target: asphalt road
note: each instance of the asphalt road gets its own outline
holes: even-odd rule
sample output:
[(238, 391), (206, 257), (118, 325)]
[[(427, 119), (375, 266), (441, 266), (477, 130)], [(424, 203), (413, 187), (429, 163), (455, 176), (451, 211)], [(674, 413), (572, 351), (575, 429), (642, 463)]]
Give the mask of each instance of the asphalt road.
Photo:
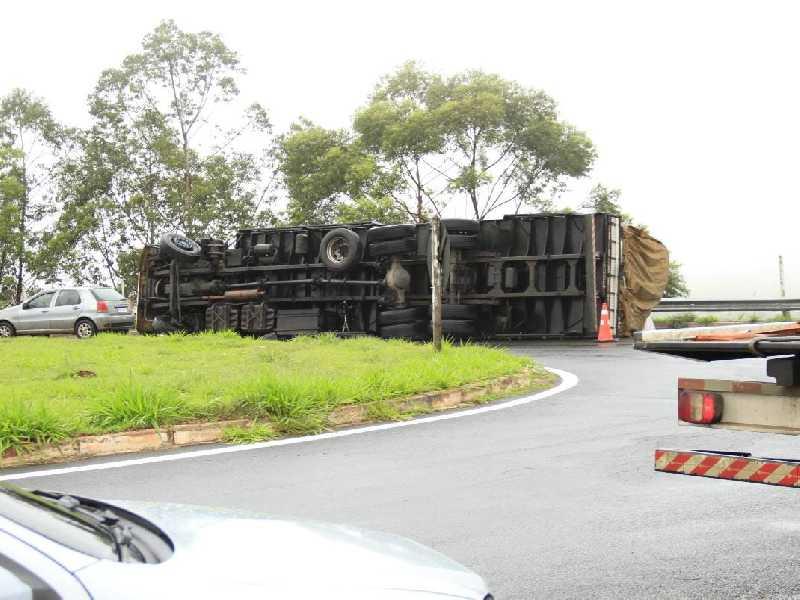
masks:
[(636, 352), (628, 345), (519, 344), (510, 346), (514, 352), (532, 356), (546, 365), (573, 372), (581, 381), (570, 391), (523, 406), (464, 418), (323, 441), (184, 460), (23, 480), (22, 484), (108, 498), (151, 500), (248, 508), (283, 515), (349, 523), (405, 535), (436, 548), (483, 574), (499, 599), (560, 598), (751, 598), (800, 596), (800, 514), (800, 490), (655, 473), (652, 466), (654, 447), (751, 451), (755, 454), (790, 457), (800, 456), (795, 437), (722, 431), (677, 426), (675, 416), (675, 385), (677, 376), (765, 378), (763, 362), (749, 360), (709, 365)]

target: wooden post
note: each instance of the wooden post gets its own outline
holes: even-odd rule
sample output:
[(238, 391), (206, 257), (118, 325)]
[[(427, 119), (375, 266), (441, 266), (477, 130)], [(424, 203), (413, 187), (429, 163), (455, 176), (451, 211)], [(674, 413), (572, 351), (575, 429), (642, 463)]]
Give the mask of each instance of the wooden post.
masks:
[[(784, 275), (784, 270), (783, 259), (782, 255), (779, 255), (779, 274), (780, 292), (781, 298), (785, 298), (786, 294), (785, 290)], [(787, 310), (782, 311), (782, 315), (785, 320), (791, 320), (791, 313)]]
[(441, 318), (442, 284), (440, 254), (440, 220), (438, 216), (433, 216), (431, 223), (431, 277), (432, 299), (432, 340), (434, 349), (437, 353), (441, 351), (441, 347), (442, 325)]

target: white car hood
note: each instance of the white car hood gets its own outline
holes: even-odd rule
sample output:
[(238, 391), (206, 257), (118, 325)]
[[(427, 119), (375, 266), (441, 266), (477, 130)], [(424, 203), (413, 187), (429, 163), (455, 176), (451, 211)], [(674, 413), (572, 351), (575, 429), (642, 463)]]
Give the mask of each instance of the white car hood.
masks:
[(148, 565), (99, 561), (80, 571), (78, 575), (97, 598), (113, 582), (114, 598), (141, 597), (146, 590), (159, 589), (159, 597), (223, 597), (234, 591), (247, 597), (259, 590), (268, 590), (268, 598), (285, 599), (313, 598), (382, 599), (458, 598), (482, 600), (488, 592), (481, 577), (440, 553), (405, 538), (341, 525), (277, 519), (251, 513), (181, 505), (122, 502), (110, 502), (150, 520), (168, 534), (175, 546), (174, 556), (159, 565)]

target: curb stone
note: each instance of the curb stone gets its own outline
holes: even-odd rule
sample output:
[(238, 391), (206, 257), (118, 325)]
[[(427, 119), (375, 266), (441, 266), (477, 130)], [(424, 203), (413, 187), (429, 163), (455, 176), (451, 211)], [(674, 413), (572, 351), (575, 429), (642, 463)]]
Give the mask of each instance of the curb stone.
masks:
[[(162, 429), (150, 429), (79, 437), (65, 443), (34, 447), (21, 453), (8, 449), (0, 458), (0, 468), (4, 468), (38, 464), (65, 462), (72, 460), (137, 452), (161, 450), (208, 443), (222, 443), (225, 429), (236, 427), (250, 427), (255, 423), (248, 419), (182, 424)], [(475, 403), (487, 396), (504, 393), (534, 383), (534, 373), (527, 369), (516, 375), (502, 377), (488, 382), (467, 384), (459, 388), (424, 393), (408, 397), (382, 401), (381, 404), (402, 414), (447, 410), (462, 405)], [(327, 423), (330, 428), (350, 427), (377, 420), (370, 417), (370, 408), (379, 403), (373, 402), (368, 404), (346, 405), (335, 408), (328, 416)]]

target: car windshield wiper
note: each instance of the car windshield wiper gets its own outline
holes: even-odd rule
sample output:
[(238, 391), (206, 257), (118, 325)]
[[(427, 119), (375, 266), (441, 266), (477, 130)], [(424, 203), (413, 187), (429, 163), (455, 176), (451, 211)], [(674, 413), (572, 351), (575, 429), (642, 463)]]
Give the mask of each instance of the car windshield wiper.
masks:
[(15, 495), (21, 499), (38, 505), (73, 520), (105, 537), (114, 550), (118, 560), (123, 561), (126, 553), (132, 554), (134, 559), (144, 561), (144, 556), (134, 543), (134, 536), (130, 526), (122, 522), (119, 516), (108, 509), (102, 509), (88, 504), (73, 496), (36, 490), (31, 491), (6, 483), (0, 483), (0, 490)]

